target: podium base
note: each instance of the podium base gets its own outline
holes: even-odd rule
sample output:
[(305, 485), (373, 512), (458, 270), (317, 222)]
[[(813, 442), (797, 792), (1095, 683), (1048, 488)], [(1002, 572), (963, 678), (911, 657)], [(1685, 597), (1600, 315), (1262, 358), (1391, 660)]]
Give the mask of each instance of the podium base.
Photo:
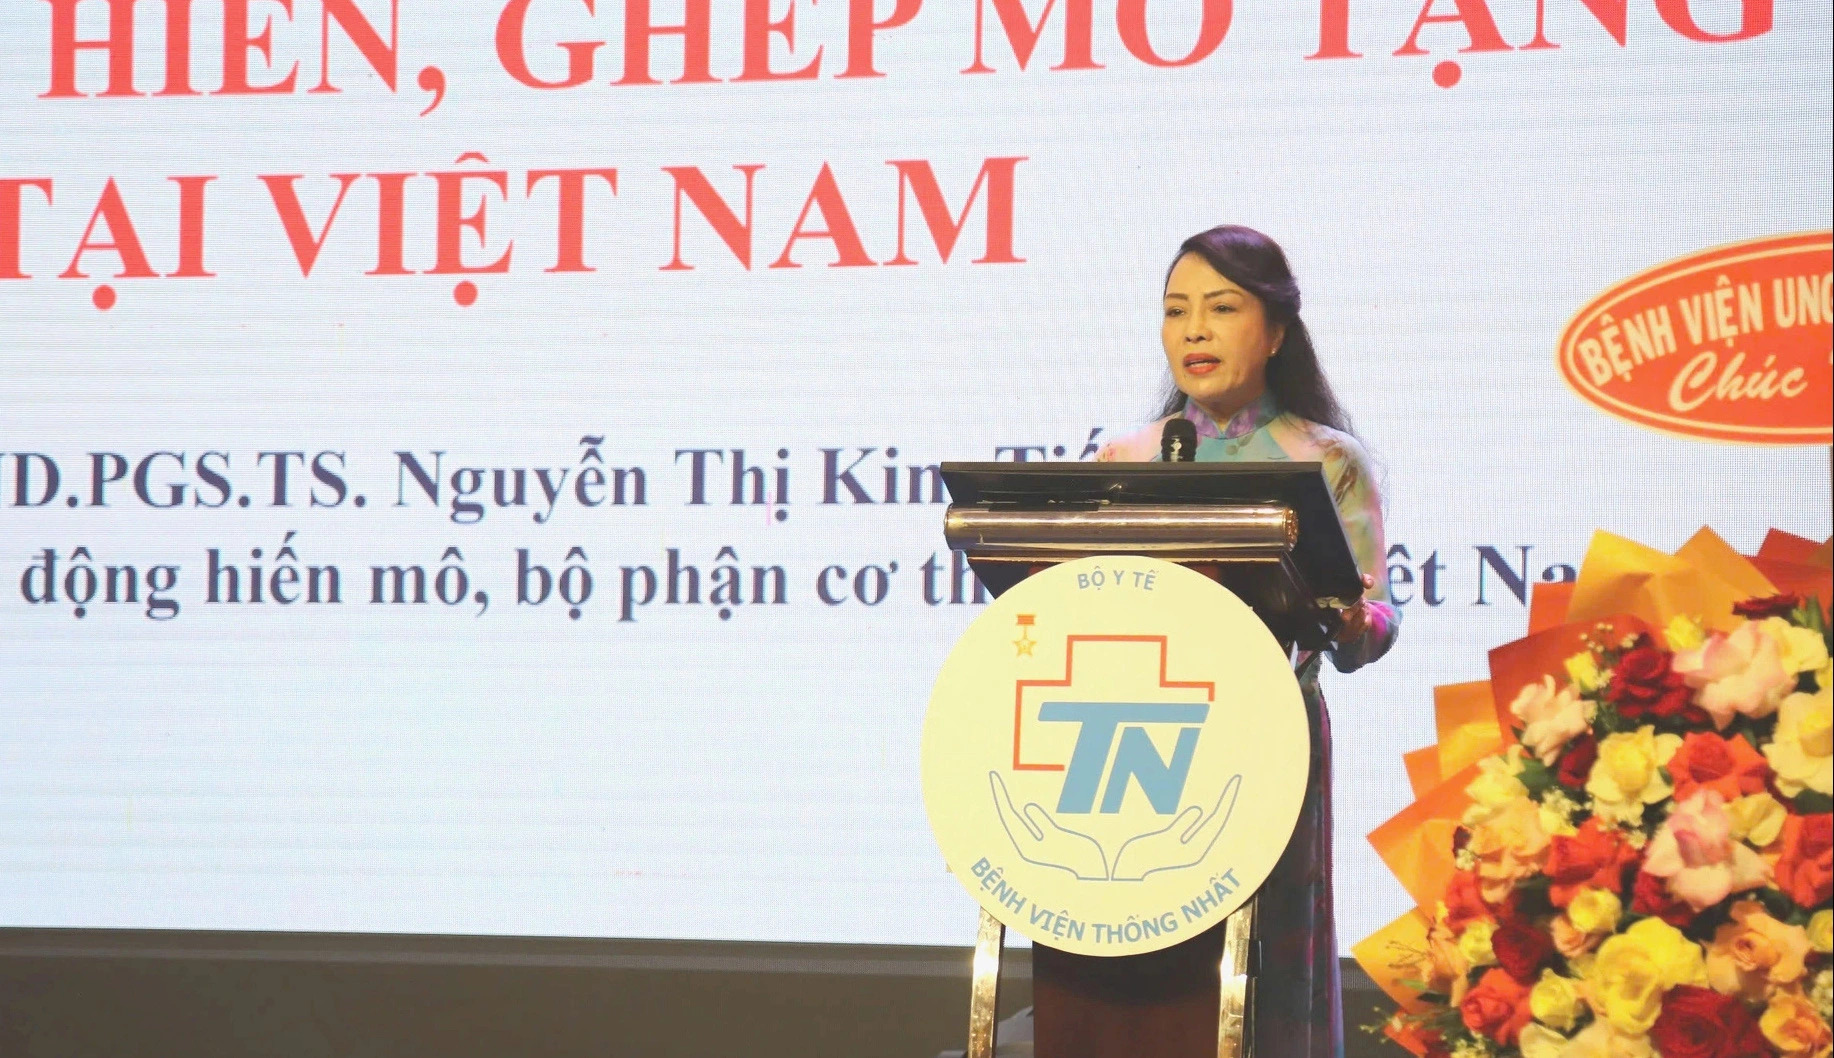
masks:
[[(1034, 1051), (1036, 1058), (1239, 1058), (1253, 1058), (1252, 997), (1254, 928), (1257, 900), (1252, 898), (1220, 925), (1180, 944), (1149, 954), (1108, 958), (1078, 955), (1035, 943), (1033, 947)], [(968, 1058), (993, 1058), (996, 1044), (994, 1024), (1003, 926), (983, 911), (974, 960)]]

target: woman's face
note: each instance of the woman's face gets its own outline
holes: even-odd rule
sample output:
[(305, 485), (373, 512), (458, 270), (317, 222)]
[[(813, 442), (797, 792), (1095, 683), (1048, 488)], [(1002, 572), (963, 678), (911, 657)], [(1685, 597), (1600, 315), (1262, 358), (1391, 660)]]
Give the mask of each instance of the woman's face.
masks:
[(1255, 400), (1264, 392), (1266, 364), (1284, 337), (1284, 325), (1270, 325), (1262, 301), (1220, 274), (1196, 253), (1187, 253), (1175, 263), (1165, 287), (1162, 341), (1176, 386), (1214, 417), (1226, 417)]

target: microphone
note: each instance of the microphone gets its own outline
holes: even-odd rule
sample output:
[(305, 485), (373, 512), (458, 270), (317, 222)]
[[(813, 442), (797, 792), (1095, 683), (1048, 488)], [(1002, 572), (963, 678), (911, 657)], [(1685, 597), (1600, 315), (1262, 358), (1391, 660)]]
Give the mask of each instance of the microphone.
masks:
[(1195, 461), (1197, 439), (1195, 425), (1188, 419), (1178, 415), (1167, 422), (1162, 433), (1161, 450), (1162, 460), (1166, 463)]

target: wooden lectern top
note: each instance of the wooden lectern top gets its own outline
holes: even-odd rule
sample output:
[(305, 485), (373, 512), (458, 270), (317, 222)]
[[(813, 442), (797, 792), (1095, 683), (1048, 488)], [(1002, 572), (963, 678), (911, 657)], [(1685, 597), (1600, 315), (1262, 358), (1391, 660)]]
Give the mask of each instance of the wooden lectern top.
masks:
[[(1283, 508), (1292, 513), (1298, 531), (1284, 546), (1302, 584), (1315, 598), (1355, 599), (1363, 593), (1360, 573), (1319, 462), (1267, 461), (1261, 462), (1149, 463), (942, 463), (941, 473), (952, 498), (951, 517), (969, 509), (1061, 516), (1068, 523), (1080, 512), (1105, 511), (1124, 518), (1130, 508), (1185, 508), (1193, 514), (1243, 508)], [(978, 556), (977, 542), (950, 534), (950, 545)], [(1107, 553), (1157, 553), (1120, 546), (1107, 548)], [(1039, 544), (1063, 544), (1046, 532), (1038, 537)], [(1189, 544), (1202, 545), (1205, 535), (1188, 538)], [(1191, 530), (1206, 533), (1202, 523), (1192, 523)]]

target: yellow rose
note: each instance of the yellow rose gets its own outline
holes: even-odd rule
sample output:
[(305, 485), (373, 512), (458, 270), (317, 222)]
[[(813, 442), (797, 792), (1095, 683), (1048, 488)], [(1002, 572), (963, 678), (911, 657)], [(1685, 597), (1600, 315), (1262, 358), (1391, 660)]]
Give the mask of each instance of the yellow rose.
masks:
[(1572, 897), (1566, 915), (1576, 928), (1588, 934), (1602, 934), (1615, 932), (1622, 913), (1621, 898), (1606, 888), (1588, 887), (1582, 889)]
[(1704, 643), (1706, 638), (1704, 626), (1698, 618), (1677, 614), (1669, 622), (1664, 631), (1664, 635), (1670, 650), (1677, 653), (1698, 648)]
[(1811, 918), (1805, 929), (1812, 949), (1825, 955), (1834, 953), (1834, 913), (1827, 909), (1818, 910)]
[(1792, 674), (1818, 670), (1831, 662), (1823, 637), (1816, 631), (1796, 626), (1781, 617), (1769, 617), (1762, 622), (1763, 631), (1777, 642), (1781, 662), (1785, 671)]
[(1788, 815), (1787, 809), (1767, 793), (1758, 793), (1738, 798), (1725, 806), (1731, 823), (1733, 838), (1749, 842), (1755, 848), (1763, 849), (1776, 840)]
[(1779, 1049), (1784, 1058), (1821, 1058), (1834, 1040), (1827, 1023), (1822, 1020), (1809, 1000), (1798, 992), (1778, 991), (1771, 996), (1767, 1007), (1759, 1021), (1759, 1027), (1766, 1039)]
[(1706, 987), (1703, 952), (1697, 943), (1683, 935), (1678, 929), (1659, 919), (1645, 919), (1631, 926), (1625, 933), (1651, 952), (1662, 971), (1668, 987), (1684, 984)]
[(1779, 708), (1777, 725), (1772, 741), (1763, 747), (1764, 754), (1777, 775), (1776, 786), (1784, 794), (1794, 798), (1806, 788), (1825, 794), (1834, 793), (1834, 692), (1823, 689), (1813, 694), (1797, 692), (1786, 697)]
[(1594, 972), (1598, 974), (1589, 999), (1599, 1017), (1614, 1028), (1630, 1033), (1646, 1033), (1658, 1017), (1663, 993), (1660, 977), (1646, 958), (1632, 958), (1619, 951), (1610, 959), (1600, 958)]
[(1681, 736), (1671, 734), (1656, 735), (1653, 726), (1645, 725), (1635, 731), (1608, 735), (1598, 744), (1598, 757), (1585, 788), (1594, 800), (1594, 813), (1605, 820), (1631, 824), (1641, 824), (1644, 805), (1657, 803), (1671, 795), (1674, 789), (1661, 771), (1682, 744)]
[(1469, 967), (1479, 967), (1492, 964), (1496, 961), (1492, 942), (1496, 924), (1484, 919), (1476, 919), (1469, 924), (1458, 939), (1458, 949)]
[(1588, 650), (1571, 656), (1565, 660), (1564, 667), (1576, 690), (1583, 694), (1598, 690), (1603, 685), (1603, 677), (1594, 654)]
[(1579, 1014), (1581, 999), (1577, 982), (1557, 975), (1551, 970), (1543, 969), (1539, 979), (1530, 991), (1529, 1002), (1531, 1012), (1538, 1021), (1563, 1032), (1572, 1030)]
[(1587, 999), (1596, 1014), (1621, 1034), (1646, 1035), (1660, 1013), (1662, 997), (1670, 988), (1682, 984), (1706, 986), (1704, 963), (1699, 947), (1671, 926), (1656, 917), (1637, 921), (1623, 933), (1611, 936), (1601, 945), (1585, 982)]
[(1468, 826), (1473, 826), (1496, 814), (1499, 809), (1527, 796), (1527, 788), (1517, 777), (1525, 766), (1524, 749), (1519, 745), (1514, 745), (1503, 755), (1487, 757), (1478, 762), (1479, 776), (1465, 788), (1474, 804), (1466, 810), (1463, 822)]
[(1834, 659), (1827, 664), (1824, 664), (1815, 674), (1816, 685), (1818, 689), (1824, 692), (1834, 688)]
[(1531, 1022), (1522, 1029), (1517, 1040), (1517, 1046), (1523, 1058), (1561, 1058), (1569, 1042), (1566, 1037), (1542, 1025)]

